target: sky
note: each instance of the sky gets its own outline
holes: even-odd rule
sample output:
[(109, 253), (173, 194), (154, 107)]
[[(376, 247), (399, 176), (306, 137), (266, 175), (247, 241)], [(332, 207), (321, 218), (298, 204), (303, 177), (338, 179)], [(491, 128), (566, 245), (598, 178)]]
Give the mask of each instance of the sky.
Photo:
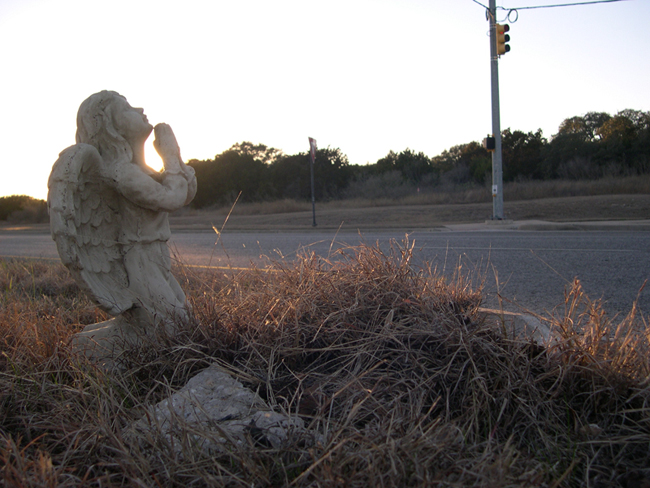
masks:
[[(433, 157), (456, 145), (482, 140), (491, 130), (489, 29), (484, 6), (489, 0), (27, 0), (0, 0), (0, 196), (22, 194), (46, 199), (48, 175), (60, 151), (75, 143), (76, 113), (83, 99), (103, 89), (118, 91), (135, 107), (143, 107), (151, 123), (166, 122), (173, 127), (184, 159), (210, 159), (242, 140), (264, 144), (291, 154), (309, 151), (308, 136), (316, 139), (319, 147), (339, 148), (353, 164), (374, 163), (391, 151), (410, 149)], [(571, 0), (497, 0), (498, 20), (510, 24), (511, 51), (499, 59), (501, 129), (542, 131), (550, 139), (564, 119), (592, 111), (615, 113), (626, 108), (650, 111), (650, 0), (633, 0), (559, 8), (527, 9), (523, 7), (566, 3)], [(161, 163), (151, 146), (152, 136), (147, 143), (147, 164), (158, 169)]]

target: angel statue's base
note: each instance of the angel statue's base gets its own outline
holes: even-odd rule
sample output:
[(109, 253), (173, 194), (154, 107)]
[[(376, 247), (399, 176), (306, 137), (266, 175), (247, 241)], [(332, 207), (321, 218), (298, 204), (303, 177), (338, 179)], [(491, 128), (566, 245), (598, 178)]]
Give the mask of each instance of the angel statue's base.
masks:
[(88, 325), (80, 332), (72, 336), (70, 343), (74, 352), (81, 354), (107, 369), (119, 368), (119, 364), (123, 357), (124, 353), (138, 347), (149, 344), (159, 344), (176, 333), (179, 325), (183, 324), (188, 319), (178, 318), (174, 320), (168, 320), (163, 323), (152, 320), (148, 317), (138, 317), (139, 313), (126, 313), (105, 321)]
[[(177, 321), (187, 319), (187, 307), (184, 293), (171, 273), (171, 259), (167, 242), (171, 236), (167, 214), (190, 203), (197, 191), (194, 170), (183, 163), (174, 134), (167, 124), (159, 124), (153, 128), (141, 109), (132, 108), (125, 98), (114, 92), (103, 91), (93, 95), (83, 102), (78, 111), (76, 144), (64, 150), (54, 164), (49, 180), (48, 203), (51, 231), (61, 258), (81, 287), (88, 292), (99, 307), (116, 317), (108, 321), (88, 326), (71, 340), (74, 348), (93, 359), (115, 357), (127, 348), (155, 339), (161, 328), (166, 334), (173, 333)], [(147, 166), (144, 159), (144, 144), (153, 129), (155, 133), (154, 145), (164, 162), (164, 170), (158, 173)]]
[(116, 368), (116, 363), (124, 352), (144, 344), (141, 327), (135, 326), (124, 317), (120, 316), (103, 322), (86, 326), (83, 331), (74, 335), (71, 340), (71, 344), (74, 351), (82, 354), (96, 363), (111, 369)]

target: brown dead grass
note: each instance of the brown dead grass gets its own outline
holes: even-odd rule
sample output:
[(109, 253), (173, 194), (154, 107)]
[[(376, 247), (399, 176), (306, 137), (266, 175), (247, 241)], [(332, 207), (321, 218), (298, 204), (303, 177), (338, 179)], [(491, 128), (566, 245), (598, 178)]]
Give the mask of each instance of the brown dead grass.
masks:
[[(316, 203), (316, 213), (317, 229), (361, 229), (365, 230), (392, 229), (406, 230), (439, 227), (447, 224), (484, 222), (492, 216), (492, 202), (436, 204), (432, 203), (408, 204), (392, 201), (376, 206), (369, 201), (343, 201), (339, 202)], [(645, 194), (550, 197), (537, 199), (507, 200), (504, 204), (505, 217), (514, 220), (541, 220), (555, 222), (605, 221), (612, 220), (650, 220), (650, 192)], [(233, 230), (244, 230), (267, 231), (297, 229), (303, 230), (312, 228), (313, 218), (310, 206), (305, 203), (305, 210), (273, 213), (278, 207), (271, 206), (266, 212), (254, 213), (244, 204), (238, 204), (228, 219), (228, 229)], [(226, 216), (220, 211), (205, 211), (194, 211), (172, 216), (171, 223), (176, 229), (197, 230), (210, 230), (213, 225), (221, 226)], [(245, 208), (240, 213), (234, 211), (241, 205)]]
[[(429, 270), (413, 270), (411, 245), (402, 242), (386, 254), (371, 246), (348, 248), (327, 259), (307, 254), (294, 261), (272, 263), (271, 271), (252, 270), (229, 276), (188, 268), (177, 270), (192, 302), (194, 322), (159, 347), (146, 346), (121, 358), (126, 372), (109, 376), (70, 353), (66, 341), (80, 326), (103, 319), (79, 293), (62, 267), (22, 261), (0, 261), (0, 288), (2, 292), (0, 390), (0, 473), (6, 486), (636, 486), (647, 479), (650, 462), (650, 402), (647, 328), (634, 310), (618, 324), (611, 323), (598, 304), (584, 296), (577, 281), (567, 292), (565, 317), (553, 323), (556, 339), (548, 345), (517, 341), (487, 326), (479, 312), (480, 290), (470, 290), (466, 275), (449, 281)], [(300, 415), (318, 435), (316, 444), (295, 433), (280, 450), (252, 445), (210, 456), (188, 443), (177, 450), (161, 437), (129, 443), (124, 430), (151, 405), (186, 383), (191, 376), (215, 361), (262, 395), (273, 408)]]

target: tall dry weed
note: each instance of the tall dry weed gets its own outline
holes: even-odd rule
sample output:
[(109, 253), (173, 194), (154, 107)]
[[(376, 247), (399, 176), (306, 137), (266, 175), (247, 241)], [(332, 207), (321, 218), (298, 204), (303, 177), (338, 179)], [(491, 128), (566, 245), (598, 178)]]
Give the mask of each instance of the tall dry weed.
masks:
[[(80, 312), (88, 307), (60, 268), (44, 269), (16, 261), (2, 266), (3, 306), (21, 299), (24, 308), (2, 315), (3, 359), (0, 372), (0, 455), (2, 480), (10, 486), (642, 486), (650, 460), (650, 417), (646, 326), (633, 312), (616, 324), (576, 286), (568, 290), (565, 317), (556, 323), (554, 341), (548, 345), (512, 340), (489, 326), (479, 311), (481, 292), (469, 287), (470, 278), (460, 275), (450, 282), (428, 269), (414, 269), (412, 245), (395, 243), (387, 253), (374, 246), (348, 247), (326, 258), (312, 254), (229, 275), (191, 268), (177, 269), (192, 302), (193, 322), (163, 343), (134, 350), (122, 358), (125, 372), (109, 376), (70, 352), (65, 339), (91, 317)], [(279, 449), (252, 444), (220, 453), (207, 453), (187, 442), (179, 447), (155, 436), (134, 444), (123, 431), (149, 407), (186, 383), (196, 372), (216, 362), (266, 399), (272, 408), (301, 416), (320, 440), (310, 444), (296, 433)], [(49, 273), (57, 284), (58, 297), (41, 298), (46, 287), (33, 285)], [(52, 342), (47, 347), (40, 331), (48, 320), (55, 324)], [(12, 322), (21, 313), (21, 323), (35, 332), (24, 333)], [(179, 422), (178, 430), (196, 429)]]

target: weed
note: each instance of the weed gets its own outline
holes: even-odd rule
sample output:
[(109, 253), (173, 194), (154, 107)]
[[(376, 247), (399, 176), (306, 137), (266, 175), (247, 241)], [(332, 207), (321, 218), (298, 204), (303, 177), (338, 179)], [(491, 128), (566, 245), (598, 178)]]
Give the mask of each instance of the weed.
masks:
[[(512, 340), (488, 324), (480, 312), (481, 292), (470, 288), (462, 275), (450, 281), (430, 270), (414, 270), (412, 246), (405, 241), (385, 253), (373, 246), (347, 247), (326, 259), (306, 253), (294, 261), (270, 262), (268, 268), (217, 274), (204, 269), (178, 267), (175, 271), (187, 290), (194, 318), (176, 336), (157, 346), (145, 345), (124, 355), (125, 372), (109, 376), (70, 351), (67, 340), (84, 325), (106, 318), (81, 296), (61, 265), (3, 260), (0, 270), (0, 289), (3, 293), (0, 326), (0, 474), (6, 486), (615, 486), (643, 481), (650, 462), (650, 404), (647, 324), (634, 310), (616, 324), (583, 293), (578, 282), (567, 290), (564, 316), (553, 323), (554, 337), (548, 345)], [(187, 434), (180, 448), (154, 433), (133, 443), (124, 433), (151, 406), (185, 384), (194, 374), (215, 362), (258, 393), (275, 409), (300, 415), (321, 440), (307, 445), (297, 433), (280, 448), (243, 446), (208, 454), (190, 443), (195, 427), (178, 424)]]

